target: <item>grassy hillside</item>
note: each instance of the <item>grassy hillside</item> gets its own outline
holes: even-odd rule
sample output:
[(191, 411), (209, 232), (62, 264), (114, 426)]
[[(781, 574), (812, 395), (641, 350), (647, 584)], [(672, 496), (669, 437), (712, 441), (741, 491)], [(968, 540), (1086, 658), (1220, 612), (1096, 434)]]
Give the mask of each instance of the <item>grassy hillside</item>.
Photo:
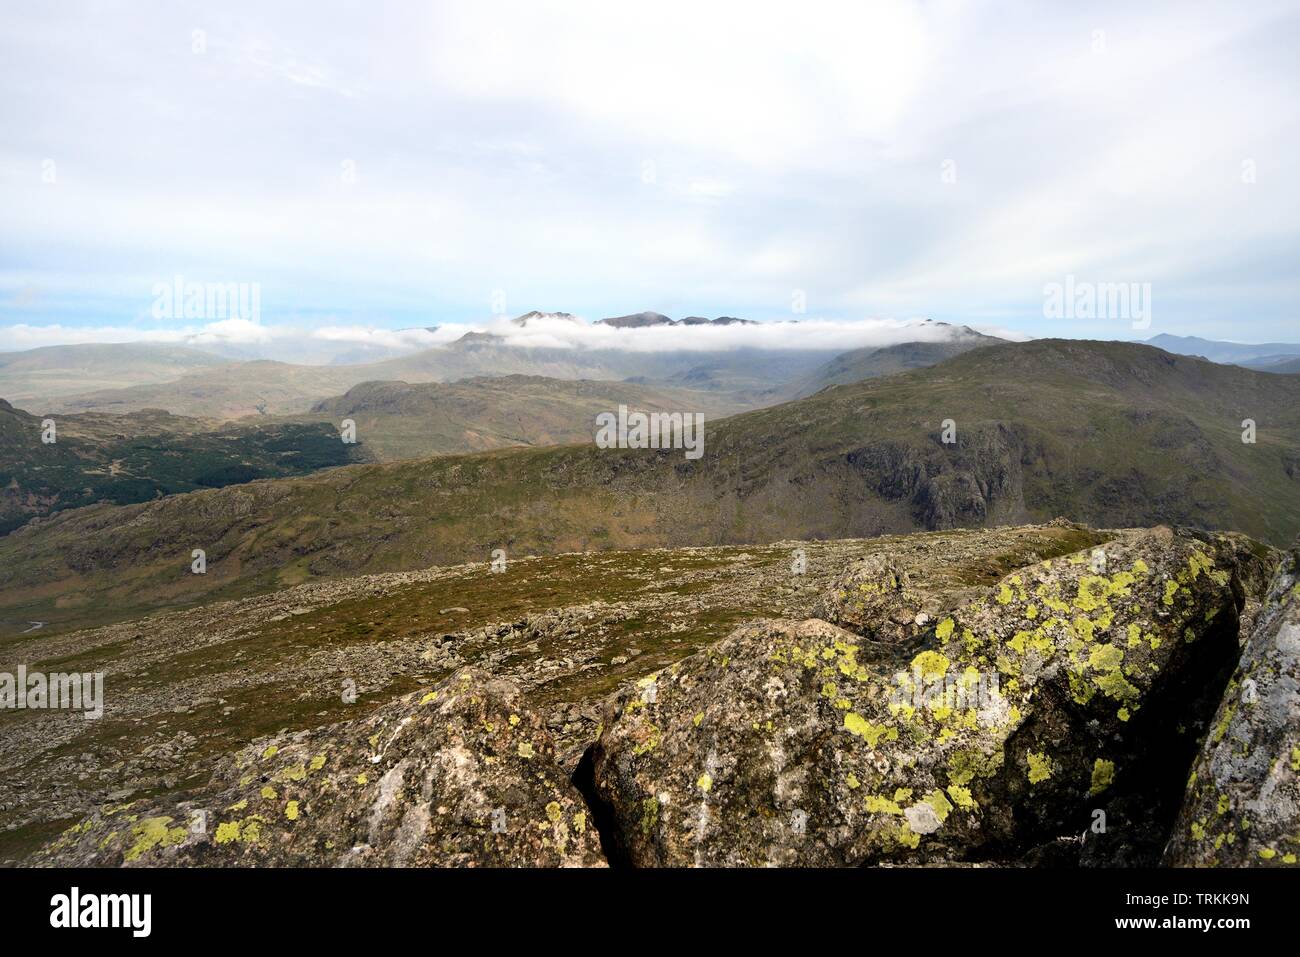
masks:
[[(485, 559), (495, 546), (516, 554), (630, 547), (764, 542), (790, 538), (831, 538), (1043, 520), (1061, 515), (1099, 527), (1178, 523), (1240, 530), (1267, 542), (1286, 543), (1300, 530), (1300, 380), (1215, 364), (1129, 343), (1042, 340), (975, 350), (932, 368), (831, 388), (815, 396), (710, 424), (701, 460), (687, 461), (680, 451), (598, 450), (592, 444), (492, 452), (385, 465), (354, 466), (317, 475), (196, 493), (123, 508), (100, 506), (68, 513), (0, 540), (0, 617), (25, 616), (69, 624), (217, 595), (236, 596), (325, 576)], [(194, 546), (209, 551), (208, 575), (190, 576), (186, 557)], [(1257, 443), (1240, 441), (1245, 417), (1257, 422)], [(956, 420), (957, 443), (940, 442), (944, 419)]]

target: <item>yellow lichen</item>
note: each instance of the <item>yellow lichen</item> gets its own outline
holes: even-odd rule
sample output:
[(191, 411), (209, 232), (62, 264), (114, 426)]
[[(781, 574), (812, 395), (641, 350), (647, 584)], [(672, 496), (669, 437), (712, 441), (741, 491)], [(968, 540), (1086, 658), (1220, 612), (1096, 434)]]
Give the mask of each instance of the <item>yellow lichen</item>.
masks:
[(1053, 766), (1051, 760), (1045, 753), (1029, 752), (1027, 758), (1029, 766), (1028, 779), (1031, 784), (1036, 784), (1051, 778), (1053, 771)]
[(1094, 761), (1091, 778), (1089, 796), (1094, 796), (1103, 792), (1109, 788), (1113, 782), (1115, 767), (1113, 761), (1099, 758)]
[(240, 826), (239, 822), (222, 822), (217, 828), (214, 839), (217, 844), (224, 844), (233, 842), (238, 840), (240, 832)]
[(972, 793), (968, 788), (957, 785), (950, 785), (947, 789), (948, 794), (956, 806), (964, 810), (969, 810), (975, 808), (975, 802), (973, 798)]
[(897, 731), (869, 721), (853, 711), (847, 711), (844, 716), (843, 725), (848, 731), (856, 736), (865, 738), (870, 746), (874, 748), (882, 736), (890, 734), (891, 740), (897, 736)]
[(882, 813), (896, 815), (900, 815), (904, 812), (898, 803), (880, 795), (867, 795), (864, 799), (864, 808), (870, 813)]
[(135, 841), (134, 845), (125, 852), (124, 860), (128, 862), (136, 860), (148, 851), (158, 846), (166, 847), (181, 843), (185, 839), (186, 831), (184, 827), (169, 828), (173, 818), (169, 816), (147, 818), (141, 821), (132, 828), (131, 834)]
[(953, 807), (953, 805), (942, 790), (935, 789), (926, 796), (925, 800), (932, 808), (941, 824), (945, 822)]
[(918, 673), (924, 678), (941, 676), (947, 672), (950, 666), (950, 662), (948, 658), (939, 652), (928, 650), (920, 653), (912, 660), (912, 670)]

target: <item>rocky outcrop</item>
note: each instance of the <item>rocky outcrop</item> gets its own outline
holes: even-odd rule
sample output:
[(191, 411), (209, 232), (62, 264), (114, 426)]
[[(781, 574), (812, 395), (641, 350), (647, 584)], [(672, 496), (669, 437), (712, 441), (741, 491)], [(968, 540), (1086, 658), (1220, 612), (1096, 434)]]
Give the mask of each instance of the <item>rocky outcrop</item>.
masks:
[[(764, 621), (740, 627), (727, 639), (621, 691), (607, 706), (604, 731), (591, 754), (591, 796), (611, 817), (610, 845), (631, 865), (853, 865), (892, 861), (1015, 860), (1067, 837), (1088, 833), (1092, 863), (1141, 862), (1160, 852), (1143, 843), (1167, 833), (1195, 741), (1198, 715), (1208, 717), (1236, 657), (1238, 615), (1252, 558), (1235, 535), (1207, 536), (1164, 528), (1122, 535), (1103, 547), (1027, 567), (1003, 578), (988, 596), (969, 603), (935, 623), (924, 650), (900, 658), (895, 648), (821, 621)], [(1181, 722), (1187, 733), (1180, 747), (1175, 727)]]
[(1174, 866), (1296, 865), (1300, 854), (1300, 547), (1293, 547), (1278, 571), (1187, 784), (1186, 797), (1165, 855), (1165, 863)]
[(416, 693), (363, 719), (313, 731), (265, 739), (239, 752), (222, 769), (219, 782), (189, 800), (135, 803), (98, 810), (42, 851), (36, 863), (100, 866), (593, 866), (603, 864), (598, 838), (581, 797), (555, 762), (553, 744), (540, 715), (524, 705), (514, 685), (465, 669), (426, 692)]
[(907, 571), (885, 555), (872, 555), (852, 563), (822, 596), (814, 611), (816, 617), (871, 639), (891, 643), (904, 642), (921, 636), (934, 608), (928, 610), (924, 597), (913, 589)]
[[(764, 585), (790, 594), (728, 634), (676, 650), (691, 615), (684, 606), (586, 603), (434, 637), (426, 633), (389, 642), (418, 668), (474, 666), (350, 721), (262, 738), (225, 758), (189, 765), (191, 780), (212, 769), (212, 780), (197, 789), (99, 808), (36, 854), (35, 864), (126, 866), (709, 866), (975, 863), (1109, 865), (1256, 863), (1293, 863), (1297, 834), (1297, 690), (1300, 686), (1296, 553), (1268, 591), (1276, 553), (1239, 535), (1164, 528), (1103, 533), (1057, 522), (1033, 528), (844, 543), (831, 562), (809, 561), (806, 589), (786, 587), (785, 548), (726, 556), (726, 564), (767, 569)], [(635, 583), (699, 563), (701, 575), (720, 576), (713, 554), (672, 552), (622, 570)], [(332, 628), (303, 592), (275, 628)], [(439, 595), (424, 597), (441, 618), (467, 611)], [(369, 604), (349, 629), (383, 622)], [(173, 736), (186, 754), (205, 749), (197, 738)], [(751, 592), (761, 580), (748, 573), (733, 584)], [(1239, 636), (1246, 621), (1258, 622), (1248, 643)], [(725, 627), (744, 620), (734, 604)]]

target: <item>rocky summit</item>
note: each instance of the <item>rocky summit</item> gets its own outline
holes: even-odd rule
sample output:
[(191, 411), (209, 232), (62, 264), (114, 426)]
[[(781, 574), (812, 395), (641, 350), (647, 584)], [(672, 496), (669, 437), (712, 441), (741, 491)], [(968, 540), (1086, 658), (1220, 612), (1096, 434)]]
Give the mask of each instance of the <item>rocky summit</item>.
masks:
[[(1104, 546), (1022, 568), (932, 625), (921, 649), (898, 654), (897, 636), (874, 621), (853, 618), (860, 634), (819, 620), (758, 622), (614, 698), (594, 754), (596, 794), (615, 811), (628, 860), (643, 865), (824, 865), (1020, 858), (1062, 836), (1088, 833), (1090, 810), (1112, 808), (1098, 855), (1109, 862), (1148, 854), (1183, 768), (1160, 768), (1173, 752), (1189, 749), (1170, 735), (1176, 721), (1194, 724), (1215, 703), (1200, 700), (1205, 687), (1222, 686), (1220, 674), (1235, 649), (1242, 598), (1260, 578), (1252, 557), (1234, 537), (1197, 538), (1160, 530), (1120, 535)], [(880, 616), (886, 623), (925, 615), (917, 598), (908, 604), (896, 571), (883, 567), (876, 582), (855, 572), (848, 584), (869, 599), (884, 595), (905, 614)]]
[[(499, 574), (480, 565), (341, 581), (57, 637), (49, 653), (106, 668), (109, 686), (132, 689), (120, 712), (97, 728), (44, 714), (24, 719), (25, 785), (3, 793), (11, 861), (42, 865), (598, 866), (1107, 865), (1294, 864), (1300, 841), (1297, 687), (1297, 551), (1286, 555), (1241, 535), (1167, 527), (1102, 531), (1059, 520), (1045, 525), (742, 548), (700, 548), (521, 559)], [(77, 788), (54, 789), (61, 803), (27, 807), (17, 798), (78, 752)], [(284, 696), (286, 681), (299, 689), (271, 731), (240, 715), (258, 686)], [(123, 727), (154, 722), (170, 750), (126, 754)]]

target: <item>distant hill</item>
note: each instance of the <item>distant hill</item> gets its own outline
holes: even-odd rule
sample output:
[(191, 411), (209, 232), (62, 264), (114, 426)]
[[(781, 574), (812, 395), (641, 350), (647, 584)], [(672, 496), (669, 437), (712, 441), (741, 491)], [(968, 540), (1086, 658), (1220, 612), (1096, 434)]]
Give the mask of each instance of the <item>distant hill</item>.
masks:
[[(1177, 524), (1236, 529), (1271, 543), (1288, 543), (1300, 530), (1300, 380), (1184, 357), (1132, 343), (1039, 340), (977, 348), (933, 367), (828, 388), (808, 398), (724, 419), (708, 426), (703, 458), (688, 461), (680, 450), (600, 450), (591, 444), (506, 450), (381, 465), (353, 466), (313, 475), (165, 498), (148, 504), (70, 511), (0, 540), (0, 614), (68, 624), (164, 603), (261, 591), (315, 578), (486, 559), (494, 546), (519, 554), (630, 547), (759, 543), (788, 539), (878, 535), (913, 530), (1008, 524), (1065, 516), (1100, 527)], [(209, 574), (186, 575), (184, 555), (195, 545), (208, 548)], [(1248, 417), (1257, 423), (1257, 442), (1243, 443), (1241, 422)], [(957, 433), (954, 444), (942, 442), (946, 419)]]
[(344, 395), (318, 402), (300, 421), (324, 420), (336, 425), (347, 417), (356, 422), (359, 441), (366, 456), (383, 461), (520, 446), (552, 445), (592, 441), (597, 413), (614, 410), (621, 404), (643, 411), (703, 412), (709, 419), (754, 407), (727, 394), (605, 381), (552, 379), (538, 376), (515, 375), (500, 377), (478, 377), (451, 383), (366, 382), (352, 388)]
[(902, 343), (886, 347), (857, 349), (842, 353), (807, 377), (791, 384), (785, 391), (787, 398), (804, 398), (832, 385), (839, 385), (934, 365), (976, 348), (1000, 343), (1004, 340), (979, 333), (962, 326), (962, 337), (948, 341)]
[(1254, 366), (1255, 361), (1300, 358), (1300, 343), (1269, 343), (1253, 344), (1211, 340), (1198, 337), (1162, 334), (1149, 339), (1145, 343), (1175, 354), (1200, 356), (1215, 362)]
[(43, 419), (0, 400), (0, 535), (36, 517), (99, 502), (130, 504), (203, 488), (216, 488), (262, 478), (298, 475), (359, 460), (354, 447), (342, 444), (337, 429), (326, 425), (279, 423), (260, 426), (223, 426), (217, 422), (178, 417), (157, 409), (122, 415), (95, 413), (55, 416), (55, 442), (42, 442)]
[(46, 411), (50, 399), (93, 390), (116, 389), (172, 381), (190, 372), (224, 364), (227, 360), (203, 351), (180, 346), (131, 343), (127, 344), (87, 344), (50, 346), (15, 352), (0, 352), (0, 396), (21, 406)]
[(1238, 364), (1261, 371), (1280, 374), (1293, 374), (1300, 373), (1300, 355), (1282, 355), (1249, 360)]
[(92, 411), (124, 413), (154, 408), (185, 416), (221, 419), (232, 419), (261, 414), (287, 414), (306, 411), (315, 400), (344, 391), (352, 385), (369, 377), (366, 371), (383, 364), (327, 366), (298, 365), (270, 360), (254, 360), (235, 362), (191, 372), (174, 379), (122, 388), (91, 391), (65, 395), (46, 404), (50, 411), (73, 413)]

